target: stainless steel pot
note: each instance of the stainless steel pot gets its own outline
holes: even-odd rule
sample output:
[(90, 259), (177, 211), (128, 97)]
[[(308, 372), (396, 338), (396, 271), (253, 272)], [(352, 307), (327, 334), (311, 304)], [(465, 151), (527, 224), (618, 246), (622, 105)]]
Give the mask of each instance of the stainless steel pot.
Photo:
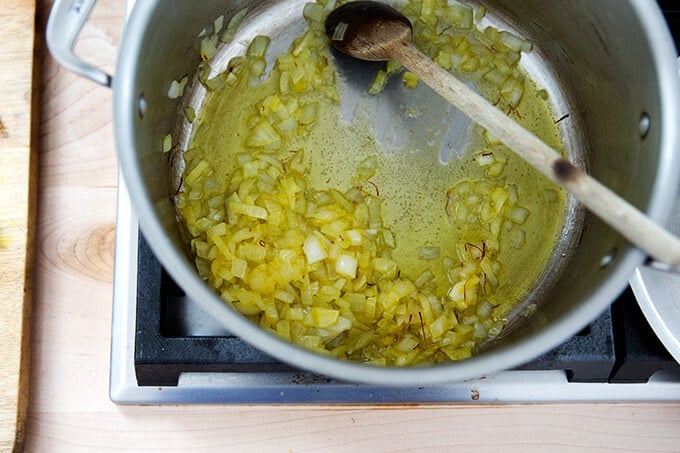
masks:
[[(249, 32), (281, 37), (303, 27), (291, 18), (299, 16), (304, 0), (246, 2), (242, 1), (206, 0), (199, 3), (176, 0), (138, 0), (124, 32), (114, 79), (77, 59), (72, 52), (73, 44), (95, 0), (56, 0), (48, 25), (47, 38), (51, 51), (62, 64), (99, 83), (114, 87), (114, 125), (121, 168), (143, 231), (162, 264), (195, 302), (236, 334), (276, 358), (302, 368), (343, 379), (388, 384), (423, 384), (466, 379), (517, 366), (566, 341), (600, 314), (624, 288), (636, 267), (642, 264), (646, 257), (595, 217), (584, 213), (572, 202), (570, 218), (557, 251), (529, 297), (519, 305), (505, 334), (469, 360), (429, 367), (407, 368), (379, 368), (327, 358), (300, 348), (267, 333), (228, 306), (199, 277), (186, 250), (171, 199), (174, 192), (173, 169), (161, 149), (164, 136), (181, 124), (179, 102), (167, 98), (169, 82), (184, 74), (194, 74), (198, 63), (198, 33), (222, 13), (226, 19), (247, 5), (249, 9)], [(674, 46), (657, 3), (650, 0), (574, 0), (566, 3), (558, 0), (488, 1), (488, 17), (497, 26), (513, 30), (536, 43), (534, 52), (522, 61), (526, 68), (548, 91), (557, 111), (570, 112), (570, 125), (563, 128), (570, 157), (581, 164), (594, 176), (663, 225), (670, 214), (680, 183), (680, 89)]]

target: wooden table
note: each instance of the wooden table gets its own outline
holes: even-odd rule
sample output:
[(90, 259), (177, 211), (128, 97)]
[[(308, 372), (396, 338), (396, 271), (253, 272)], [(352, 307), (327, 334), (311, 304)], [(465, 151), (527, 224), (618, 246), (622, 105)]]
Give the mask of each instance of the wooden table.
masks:
[[(108, 385), (117, 166), (112, 130), (111, 91), (77, 77), (56, 65), (43, 51), (38, 57), (42, 75), (40, 88), (38, 224), (37, 229), (30, 390), (25, 446), (28, 451), (126, 451), (152, 449), (191, 451), (388, 451), (425, 450), (429, 451), (548, 450), (680, 451), (680, 403), (628, 404), (496, 405), (465, 404), (398, 407), (334, 406), (117, 406), (108, 400)], [(123, 1), (101, 0), (78, 46), (82, 56), (112, 71), (122, 23)], [(40, 5), (38, 20), (44, 22), (48, 7)]]

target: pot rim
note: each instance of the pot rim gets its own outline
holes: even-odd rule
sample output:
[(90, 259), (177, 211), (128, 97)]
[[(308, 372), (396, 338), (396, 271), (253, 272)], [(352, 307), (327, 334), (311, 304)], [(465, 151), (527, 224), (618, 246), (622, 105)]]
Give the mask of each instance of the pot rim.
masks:
[[(390, 385), (421, 385), (465, 380), (515, 367), (554, 348), (574, 335), (606, 309), (627, 284), (636, 267), (642, 264), (645, 257), (644, 253), (630, 246), (617, 258), (617, 270), (587, 298), (560, 319), (536, 334), (499, 349), (461, 361), (424, 367), (379, 367), (331, 358), (302, 348), (262, 329), (223, 302), (215, 292), (211, 290), (175, 248), (159, 220), (154, 214), (154, 203), (145, 191), (141, 172), (136, 163), (134, 136), (133, 132), (137, 110), (137, 93), (133, 92), (135, 75), (138, 68), (137, 59), (146, 27), (156, 8), (161, 6), (162, 0), (137, 2), (123, 33), (113, 86), (113, 106), (114, 128), (121, 169), (129, 192), (132, 205), (139, 218), (140, 227), (159, 260), (172, 277), (200, 307), (244, 340), (277, 359), (314, 372), (345, 380)], [(678, 102), (663, 102), (661, 106), (662, 119), (660, 160), (653, 189), (649, 199), (647, 214), (656, 221), (665, 223), (669, 218), (676, 193), (666, 188), (680, 186), (680, 153), (673, 150), (680, 150), (680, 128), (673, 127), (672, 120), (680, 117), (680, 78), (677, 73), (675, 49), (661, 11), (645, 0), (630, 0), (630, 4), (648, 33), (659, 84), (666, 98)]]

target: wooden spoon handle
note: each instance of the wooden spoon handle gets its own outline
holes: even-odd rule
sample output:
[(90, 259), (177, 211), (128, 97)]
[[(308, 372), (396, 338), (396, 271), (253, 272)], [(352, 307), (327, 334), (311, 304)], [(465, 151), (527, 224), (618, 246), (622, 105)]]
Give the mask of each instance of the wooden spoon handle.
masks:
[(680, 240), (661, 227), (621, 197), (572, 164), (556, 151), (517, 123), (447, 71), (440, 67), (409, 42), (391, 46), (389, 50), (391, 57), (415, 74), (425, 83), (477, 123), (483, 127), (531, 165), (557, 184), (567, 190), (582, 204), (634, 244), (654, 258), (669, 265), (680, 268)]

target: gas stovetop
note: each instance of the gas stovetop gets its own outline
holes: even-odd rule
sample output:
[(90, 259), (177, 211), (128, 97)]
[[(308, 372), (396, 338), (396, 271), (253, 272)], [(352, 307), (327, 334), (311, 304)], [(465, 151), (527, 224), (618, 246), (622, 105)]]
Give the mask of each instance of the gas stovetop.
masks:
[[(659, 341), (642, 314), (631, 291), (627, 289), (612, 306), (585, 329), (560, 347), (518, 368), (459, 383), (423, 387), (385, 386), (348, 383), (302, 371), (282, 363), (249, 345), (218, 324), (191, 302), (163, 269), (141, 234), (121, 175), (119, 185), (114, 291), (110, 394), (112, 401), (123, 404), (146, 403), (364, 403), (373, 404), (446, 402), (643, 401), (680, 400), (680, 367)], [(672, 29), (677, 31), (680, 24), (680, 6), (671, 1), (659, 0)]]

